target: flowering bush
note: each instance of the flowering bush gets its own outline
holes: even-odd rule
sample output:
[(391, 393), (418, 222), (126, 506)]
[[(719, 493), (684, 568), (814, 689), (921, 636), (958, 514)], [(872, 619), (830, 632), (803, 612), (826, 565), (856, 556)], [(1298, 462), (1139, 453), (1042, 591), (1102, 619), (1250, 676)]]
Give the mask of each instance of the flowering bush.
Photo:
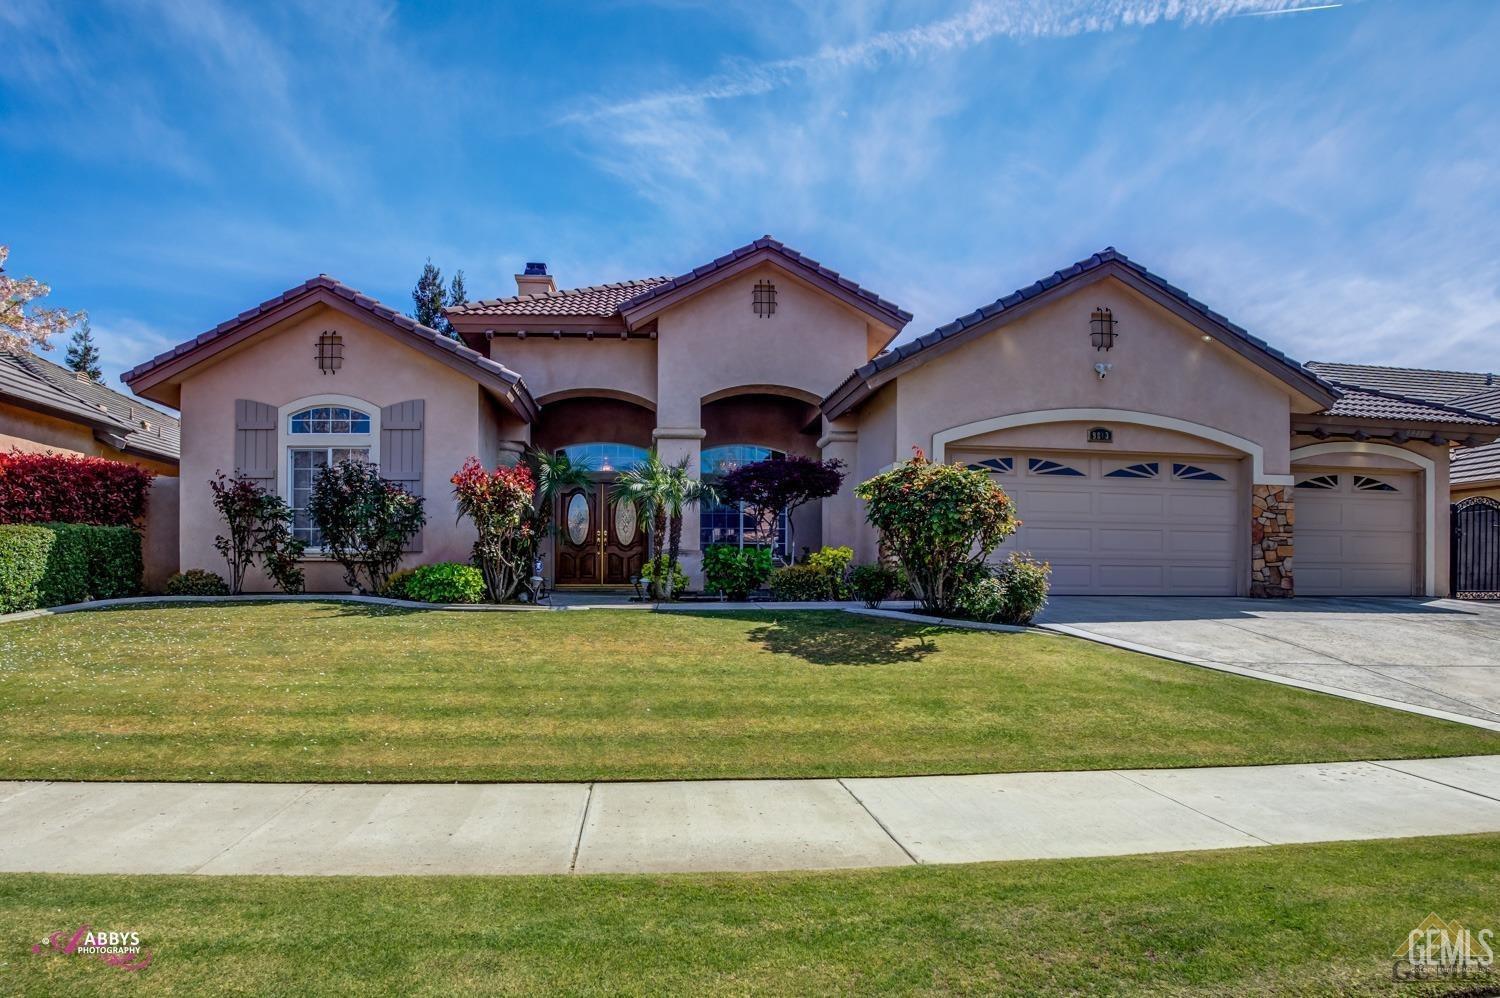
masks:
[(474, 560), (482, 573), (489, 600), (498, 603), (511, 598), (524, 580), (530, 577), (532, 561), (540, 533), (539, 514), (534, 504), (535, 482), (525, 463), (510, 467), (501, 466), (487, 472), (476, 457), (470, 457), (451, 479), (459, 516), (472, 520), (479, 535), (474, 547)]
[(225, 559), (229, 570), (229, 591), (237, 595), (241, 592), (245, 571), (258, 557), (272, 582), (287, 593), (301, 593), (304, 577), (298, 561), (306, 546), (292, 534), (292, 511), (280, 496), (268, 491), (255, 481), (243, 478), (230, 479), (220, 471), (209, 483), (213, 497), (212, 502), (228, 529), (228, 533), (215, 536), (215, 547)]
[(101, 458), (67, 455), (12, 452), (0, 455), (0, 523), (64, 522), (103, 525), (134, 525), (143, 517), (154, 473), (130, 464)]
[(926, 611), (944, 614), (954, 609), (959, 583), (966, 571), (981, 564), (997, 545), (1019, 527), (1010, 498), (983, 472), (969, 470), (958, 464), (936, 464), (928, 461), (919, 448), (912, 459), (857, 486), (855, 495), (866, 503), (866, 520), (879, 531), (884, 546), (894, 555)]
[(363, 593), (379, 593), (401, 558), (403, 548), (420, 530), (425, 521), (424, 500), (405, 491), (395, 483), (381, 478), (376, 465), (361, 460), (344, 460), (319, 469), (314, 479), (308, 502), (308, 512), (322, 534), (324, 549), (343, 566), (346, 584)]

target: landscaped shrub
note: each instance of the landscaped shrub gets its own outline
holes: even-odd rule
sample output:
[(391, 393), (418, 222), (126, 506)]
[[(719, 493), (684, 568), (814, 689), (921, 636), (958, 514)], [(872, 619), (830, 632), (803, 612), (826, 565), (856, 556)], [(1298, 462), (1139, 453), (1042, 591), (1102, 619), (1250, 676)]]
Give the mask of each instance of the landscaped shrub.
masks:
[(406, 599), (431, 603), (458, 604), (475, 604), (483, 601), (486, 594), (485, 582), (481, 572), (472, 566), (450, 562), (417, 566), (406, 579), (403, 588)]
[(409, 598), (406, 594), (406, 585), (415, 570), (409, 568), (398, 570), (389, 575), (384, 586), (378, 594), (384, 597), (395, 599), (405, 599)]
[(231, 479), (220, 472), (209, 483), (213, 497), (212, 502), (229, 531), (227, 535), (217, 535), (214, 542), (216, 548), (225, 558), (230, 574), (228, 583), (231, 593), (240, 594), (246, 569), (258, 558), (273, 583), (287, 593), (301, 593), (304, 579), (299, 560), (305, 549), (304, 543), (295, 537), (292, 530), (292, 512), (285, 501), (253, 480), (242, 478)]
[(830, 599), (848, 599), (850, 594), (847, 576), (849, 567), (853, 560), (854, 554), (852, 548), (845, 546), (825, 547), (808, 555), (806, 564), (823, 574), (827, 580)]
[(855, 495), (866, 503), (866, 520), (879, 531), (883, 546), (894, 555), (925, 610), (936, 613), (952, 612), (965, 568), (979, 564), (1019, 525), (1010, 500), (985, 472), (968, 470), (962, 464), (934, 464), (917, 448), (914, 458), (857, 486)]
[(997, 618), (1002, 622), (1012, 624), (1029, 624), (1045, 604), (1049, 587), (1050, 564), (1033, 560), (1017, 553), (1011, 555), (1007, 561), (994, 568), (996, 578), (1003, 583), (1005, 594), (1004, 602)]
[(3, 612), (136, 595), (140, 592), (142, 561), (140, 535), (131, 527), (82, 524), (46, 524), (0, 526), (0, 606), (6, 607)]
[(872, 609), (878, 608), (880, 603), (902, 588), (904, 583), (901, 573), (892, 567), (880, 564), (854, 566), (849, 575), (849, 584), (854, 596), (864, 602), (866, 606)]
[(824, 601), (832, 598), (829, 576), (823, 571), (808, 564), (781, 567), (772, 572), (769, 584), (773, 600), (781, 601)]
[(653, 593), (661, 595), (669, 599), (685, 590), (688, 584), (687, 576), (678, 564), (673, 563), (669, 590), (666, 585), (667, 579), (666, 567), (669, 560), (669, 554), (663, 553), (645, 564), (641, 572), (641, 579)]
[(473, 549), (475, 562), (483, 575), (489, 600), (498, 603), (511, 598), (522, 583), (531, 576), (532, 562), (541, 523), (533, 501), (536, 488), (531, 472), (525, 463), (510, 467), (501, 466), (487, 473), (476, 457), (470, 457), (450, 479), (459, 515), (474, 522), (478, 537)]
[(956, 609), (965, 617), (979, 622), (991, 622), (997, 620), (1004, 609), (1006, 602), (1006, 586), (1001, 580), (992, 576), (984, 576), (964, 583), (959, 588), (955, 602)]
[(377, 465), (361, 460), (343, 460), (317, 470), (308, 501), (308, 512), (320, 531), (324, 548), (344, 569), (345, 582), (360, 593), (378, 593), (402, 557), (403, 548), (418, 533), (425, 522), (424, 498), (410, 494), (395, 483), (381, 478)]
[(40, 604), (39, 585), (47, 566), (48, 556), (55, 541), (53, 532), (43, 527), (27, 525), (0, 525), (0, 614), (34, 609)]
[(0, 523), (30, 523), (63, 522), (102, 525), (129, 525), (137, 523), (144, 515), (154, 473), (133, 465), (105, 458), (12, 452), (0, 455)]
[(705, 587), (708, 592), (721, 592), (728, 600), (744, 601), (752, 591), (760, 587), (770, 575), (773, 565), (772, 553), (769, 548), (750, 546), (740, 548), (732, 544), (712, 544), (705, 547), (703, 553), (703, 567), (705, 578)]
[(217, 573), (202, 569), (191, 569), (184, 572), (174, 573), (168, 580), (165, 587), (167, 595), (178, 596), (224, 596), (230, 594), (228, 583)]

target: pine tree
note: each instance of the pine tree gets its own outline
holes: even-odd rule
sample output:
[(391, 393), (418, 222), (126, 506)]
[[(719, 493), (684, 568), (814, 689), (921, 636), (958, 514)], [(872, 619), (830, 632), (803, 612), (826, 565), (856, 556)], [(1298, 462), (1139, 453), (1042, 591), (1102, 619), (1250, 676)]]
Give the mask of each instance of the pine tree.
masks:
[(101, 357), (93, 338), (89, 321), (85, 316), (81, 323), (74, 329), (65, 358), (66, 366), (76, 372), (82, 373), (94, 382), (101, 382), (103, 378), (100, 362)]
[(468, 302), (463, 270), (459, 269), (455, 274), (450, 284), (447, 303), (450, 307), (464, 304)]
[(443, 327), (446, 321), (443, 317), (442, 309), (446, 303), (446, 294), (443, 286), (441, 271), (433, 265), (429, 257), (424, 267), (422, 273), (412, 292), (415, 309), (412, 316), (417, 322), (440, 331), (445, 331)]

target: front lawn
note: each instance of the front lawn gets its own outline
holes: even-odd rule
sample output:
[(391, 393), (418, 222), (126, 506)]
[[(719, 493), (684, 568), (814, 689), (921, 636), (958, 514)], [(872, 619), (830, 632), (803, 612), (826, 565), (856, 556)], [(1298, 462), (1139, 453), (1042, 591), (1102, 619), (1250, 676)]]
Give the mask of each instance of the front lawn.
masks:
[(0, 778), (300, 781), (475, 781), (787, 776), (849, 776), (1304, 762), (1500, 752), (1499, 734), (1177, 664), (1061, 636), (984, 633), (827, 612), (658, 614), (617, 610), (553, 613), (472, 613), (408, 610), (334, 602), (159, 606), (59, 615), (0, 626)]
[[(403, 994), (990, 994), (1493, 994), (1498, 978), (1432, 985), (1392, 984), (1393, 954), (1429, 912), (1478, 930), (1500, 927), (1500, 834), (1115, 858), (806, 874), (485, 878), (256, 878), (18, 875), (0, 876), (0, 988), (22, 994)], [(136, 931), (152, 963), (136, 975), (106, 966), (95, 958), (29, 950), (53, 931), (69, 936), (84, 922), (101, 931)]]

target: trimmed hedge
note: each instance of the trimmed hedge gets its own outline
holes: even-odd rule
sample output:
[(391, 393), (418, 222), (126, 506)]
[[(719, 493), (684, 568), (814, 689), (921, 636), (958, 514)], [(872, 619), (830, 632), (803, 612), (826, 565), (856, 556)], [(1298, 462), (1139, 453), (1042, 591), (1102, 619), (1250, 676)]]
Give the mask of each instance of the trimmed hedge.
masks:
[(226, 596), (230, 594), (229, 586), (221, 576), (214, 572), (202, 569), (191, 569), (185, 572), (174, 573), (167, 581), (165, 589), (167, 595), (176, 596)]
[(829, 576), (818, 568), (808, 564), (780, 567), (771, 574), (769, 585), (773, 600), (782, 602), (825, 601), (833, 598)]
[(131, 527), (65, 523), (29, 525), (0, 525), (0, 612), (10, 612), (86, 601), (139, 595), (143, 566), (140, 535)]
[(483, 576), (479, 569), (460, 563), (445, 562), (418, 566), (405, 578), (402, 590), (406, 599), (422, 602), (450, 604), (477, 604), (483, 602), (487, 594)]
[(137, 523), (144, 515), (154, 473), (137, 466), (103, 458), (45, 453), (38, 454), (15, 451), (0, 454), (0, 523), (46, 524), (52, 522), (126, 526)]

